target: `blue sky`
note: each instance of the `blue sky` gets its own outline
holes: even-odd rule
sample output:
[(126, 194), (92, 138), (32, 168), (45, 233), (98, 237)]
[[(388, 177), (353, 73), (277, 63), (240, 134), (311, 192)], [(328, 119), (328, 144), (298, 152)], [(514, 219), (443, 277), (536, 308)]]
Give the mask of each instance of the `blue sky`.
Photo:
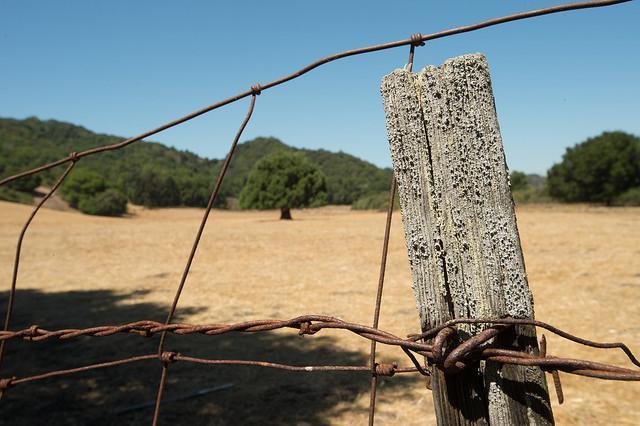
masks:
[[(280, 1), (276, 2), (150, 1), (112, 1), (108, 2), (0, 0), (0, 116), (22, 118), (32, 115), (76, 123), (96, 131), (130, 137), (248, 88), (254, 83), (271, 81), (323, 56), (343, 50), (405, 38), (416, 32), (426, 33), (526, 10), (560, 3), (549, 1), (406, 1), (394, 8), (389, 1)], [(640, 67), (640, 1), (620, 5), (565, 13), (507, 24), (434, 41), (417, 50), (414, 70), (464, 53), (481, 52), (488, 56), (509, 168), (542, 174), (560, 158), (565, 148), (605, 130), (621, 129), (640, 135), (640, 85), (637, 78)], [(292, 146), (346, 151), (384, 167), (390, 164), (379, 85), (382, 76), (405, 64), (409, 48), (404, 47), (341, 60), (322, 67), (290, 83), (264, 92), (258, 99), (254, 116), (242, 139), (274, 135)], [(210, 157), (223, 157), (249, 103), (244, 100), (157, 135), (150, 139)]]

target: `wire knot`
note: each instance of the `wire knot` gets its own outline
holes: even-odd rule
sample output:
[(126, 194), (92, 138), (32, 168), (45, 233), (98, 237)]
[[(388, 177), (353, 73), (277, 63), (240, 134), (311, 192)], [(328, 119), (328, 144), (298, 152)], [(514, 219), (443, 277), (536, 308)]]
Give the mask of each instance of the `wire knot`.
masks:
[(74, 151), (69, 154), (69, 157), (72, 162), (75, 162), (79, 160), (79, 158), (78, 153)]
[(410, 38), (412, 47), (413, 46), (416, 47), (425, 45), (425, 42), (421, 39), (423, 38), (422, 34), (418, 32), (418, 33), (413, 34)]
[(160, 357), (160, 358), (163, 364), (167, 365), (171, 363), (175, 363), (177, 361), (177, 357), (179, 354), (175, 352), (163, 351)]
[(258, 83), (254, 84), (256, 85), (251, 86), (251, 91), (254, 96), (257, 96), (261, 94), (262, 86)]
[(448, 326), (439, 331), (433, 341), (433, 345), (432, 354), (433, 363), (439, 366), (442, 366), (446, 357), (446, 352), (445, 343), (453, 336), (457, 334), (456, 328)]
[(375, 366), (375, 372), (377, 376), (385, 376), (390, 377), (394, 375), (396, 371), (397, 367), (397, 363), (376, 363)]
[(311, 321), (305, 321), (298, 324), (300, 329), (299, 334), (301, 336), (306, 334), (307, 335), (312, 335), (318, 332), (320, 330), (316, 330), (312, 329), (312, 325)]
[(31, 339), (38, 336), (39, 335), (38, 331), (39, 327), (38, 325), (32, 325), (26, 330), (25, 335), (25, 336)]

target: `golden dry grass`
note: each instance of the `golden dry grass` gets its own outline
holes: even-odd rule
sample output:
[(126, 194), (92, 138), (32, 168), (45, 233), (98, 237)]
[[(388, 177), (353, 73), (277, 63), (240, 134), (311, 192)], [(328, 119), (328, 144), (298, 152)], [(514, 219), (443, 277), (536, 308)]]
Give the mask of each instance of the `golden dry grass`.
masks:
[[(241, 212), (215, 211), (206, 230), (178, 309), (183, 322), (230, 322), (262, 318), (286, 318), (305, 313), (326, 314), (361, 323), (371, 323), (385, 214), (332, 207), (293, 212), (295, 221), (279, 221), (277, 212)], [(136, 210), (130, 218), (110, 219), (43, 209), (27, 233), (20, 272), (16, 319), (20, 325), (30, 323), (87, 326), (99, 323), (140, 319), (136, 315), (150, 315), (162, 320), (174, 293), (203, 210), (195, 209)], [(640, 325), (638, 321), (638, 298), (640, 294), (640, 209), (613, 209), (578, 206), (523, 206), (517, 212), (528, 275), (536, 304), (536, 317), (582, 336), (601, 341), (623, 341), (640, 352)], [(163, 407), (163, 418), (203, 424), (260, 423), (261, 414), (266, 421), (300, 424), (365, 424), (368, 400), (366, 375), (301, 375), (279, 372), (264, 373), (243, 367), (221, 370), (204, 367), (185, 370), (182, 382), (178, 363), (170, 376), (169, 390), (187, 391), (198, 379), (200, 388), (231, 381), (235, 388)], [(17, 418), (30, 418), (21, 407), (29, 405), (30, 389), (52, 386), (56, 393), (42, 393), (40, 403), (55, 411), (65, 397), (88, 404), (85, 411), (132, 405), (154, 398), (157, 367), (133, 370), (134, 374), (147, 374), (148, 378), (134, 383), (118, 376), (119, 370), (61, 380), (64, 388), (56, 388), (56, 380), (15, 387), (3, 403)], [(566, 403), (559, 407), (552, 396), (557, 424), (640, 424), (640, 383), (617, 383), (563, 375)], [(330, 354), (334, 351), (356, 363), (366, 362), (369, 342), (342, 332), (324, 331), (317, 336), (300, 338), (287, 331), (273, 333), (280, 341), (266, 339), (257, 343), (255, 339), (225, 340), (224, 356), (282, 360), (299, 364), (341, 361)], [(380, 327), (401, 336), (419, 329), (410, 285), (410, 276), (399, 213), (394, 219)], [(434, 424), (431, 398), (422, 381), (394, 377), (381, 385), (377, 418), (380, 424)], [(126, 335), (98, 354), (92, 350), (100, 339), (82, 339), (83, 349), (71, 360), (61, 361), (64, 355), (53, 342), (34, 355), (46, 366), (70, 366), (111, 359), (118, 349), (136, 350), (147, 339)], [(0, 207), (0, 272), (5, 288), (9, 287), (16, 237), (31, 207), (1, 202)], [(626, 364), (619, 352), (588, 349), (549, 336), (549, 353)], [(34, 348), (12, 343), (3, 374), (29, 360)], [(177, 336), (168, 342), (186, 352), (197, 352), (199, 343), (221, 351), (214, 338), (203, 338), (186, 348)], [(63, 423), (81, 423), (88, 419), (80, 406), (56, 419)], [(400, 351), (380, 346), (378, 359), (406, 363)], [(124, 423), (148, 420), (149, 409), (122, 418)], [(64, 396), (64, 391), (82, 393), (82, 397)], [(223, 416), (226, 409), (242, 419)]]

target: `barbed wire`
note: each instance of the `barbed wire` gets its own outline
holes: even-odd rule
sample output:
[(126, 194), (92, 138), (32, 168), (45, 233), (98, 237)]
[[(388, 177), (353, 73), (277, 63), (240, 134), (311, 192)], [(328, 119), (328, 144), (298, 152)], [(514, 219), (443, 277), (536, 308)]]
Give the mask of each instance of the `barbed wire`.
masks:
[[(500, 333), (512, 326), (526, 324), (541, 327), (570, 340), (587, 346), (622, 349), (635, 365), (640, 365), (631, 351), (623, 343), (598, 343), (579, 338), (547, 324), (536, 321), (510, 318), (496, 319), (456, 319), (427, 332), (404, 339), (378, 329), (393, 204), (393, 195), (396, 185), (392, 176), (373, 323), (372, 327), (343, 321), (336, 318), (316, 315), (308, 315), (284, 321), (274, 320), (260, 320), (227, 325), (192, 325), (171, 323), (184, 287), (203, 232), (241, 135), (252, 115), (257, 97), (264, 91), (297, 78), (323, 65), (343, 58), (410, 45), (409, 68), (413, 63), (414, 49), (427, 41), (472, 31), (508, 22), (566, 11), (607, 6), (627, 2), (632, 0), (598, 0), (562, 5), (520, 13), (425, 35), (417, 33), (406, 39), (340, 52), (318, 60), (292, 73), (263, 85), (256, 84), (248, 90), (198, 110), (134, 137), (112, 144), (84, 150), (0, 180), (0, 186), (22, 178), (65, 164), (70, 163), (51, 188), (35, 207), (22, 229), (18, 239), (4, 327), (0, 334), (0, 370), (5, 353), (5, 345), (10, 340), (22, 339), (34, 342), (51, 339), (66, 340), (82, 336), (102, 337), (123, 333), (150, 336), (157, 333), (161, 334), (157, 353), (126, 358), (118, 360), (20, 378), (10, 377), (0, 379), (0, 399), (7, 388), (30, 382), (87, 371), (152, 360), (160, 360), (162, 368), (155, 404), (152, 424), (157, 425), (169, 365), (178, 361), (205, 364), (246, 365), (303, 372), (318, 371), (360, 371), (371, 374), (369, 425), (374, 423), (377, 376), (391, 376), (397, 373), (417, 372), (428, 377), (430, 368), (440, 368), (450, 374), (454, 374), (482, 360), (517, 365), (536, 366), (552, 374), (559, 400), (563, 400), (558, 371), (567, 373), (612, 380), (640, 380), (640, 372), (599, 362), (547, 356), (544, 335), (538, 354), (493, 347), (490, 341)], [(251, 96), (249, 109), (232, 143), (211, 193), (166, 320), (162, 323), (145, 320), (127, 324), (95, 327), (81, 329), (47, 330), (34, 325), (24, 330), (9, 331), (13, 312), (22, 244), (27, 230), (41, 207), (53, 195), (81, 158), (119, 149), (226, 105)], [(300, 334), (313, 334), (325, 328), (347, 330), (371, 341), (369, 364), (365, 366), (298, 366), (261, 361), (203, 359), (165, 350), (168, 333), (179, 335), (192, 334), (218, 335), (233, 332), (259, 332), (275, 330), (281, 328), (298, 328)], [(395, 364), (376, 363), (376, 343), (400, 347), (412, 363), (414, 367), (399, 367)], [(458, 333), (457, 324), (483, 323), (494, 325), (467, 339)], [(422, 356), (428, 361), (426, 366), (421, 365), (414, 354)]]
[[(313, 335), (325, 329), (345, 330), (374, 342), (397, 347), (425, 357), (427, 364), (437, 366), (449, 374), (456, 374), (482, 360), (517, 365), (535, 366), (551, 373), (561, 371), (566, 373), (610, 380), (631, 381), (640, 381), (640, 371), (594, 361), (552, 356), (547, 354), (545, 337), (539, 354), (506, 348), (496, 347), (490, 342), (501, 333), (516, 325), (534, 325), (548, 330), (561, 337), (583, 345), (598, 348), (621, 348), (633, 364), (640, 366), (638, 359), (625, 344), (596, 342), (581, 338), (543, 322), (533, 320), (510, 318), (488, 319), (474, 318), (453, 320), (420, 334), (402, 338), (384, 330), (323, 315), (304, 315), (287, 320), (268, 319), (248, 321), (231, 324), (191, 324), (175, 323), (169, 324), (148, 320), (116, 325), (108, 325), (79, 329), (48, 330), (36, 325), (20, 330), (0, 332), (0, 341), (19, 339), (36, 343), (48, 340), (68, 340), (83, 337), (108, 337), (117, 334), (133, 334), (146, 337), (169, 333), (180, 335), (198, 334), (212, 336), (236, 332), (251, 333), (267, 332), (285, 328), (297, 329), (300, 336)], [(232, 359), (210, 359), (196, 358), (170, 351), (163, 351), (157, 354), (136, 356), (115, 361), (65, 370), (57, 370), (33, 376), (21, 378), (0, 378), (0, 391), (27, 382), (146, 360), (159, 359), (164, 366), (179, 361), (186, 361), (207, 364), (245, 365), (301, 372), (336, 371), (354, 371), (373, 372), (377, 375), (392, 376), (396, 373), (418, 372), (424, 375), (430, 374), (413, 356), (409, 357), (414, 366), (400, 367), (394, 363), (378, 363), (362, 366), (325, 365), (321, 366), (299, 366), (263, 361)], [(492, 326), (470, 337), (455, 326), (461, 324), (492, 324)]]

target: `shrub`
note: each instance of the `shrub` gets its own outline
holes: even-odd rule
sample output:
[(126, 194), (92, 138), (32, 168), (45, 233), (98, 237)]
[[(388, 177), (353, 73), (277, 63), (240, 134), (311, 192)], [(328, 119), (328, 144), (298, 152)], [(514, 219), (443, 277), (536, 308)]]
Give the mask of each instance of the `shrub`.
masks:
[(553, 201), (544, 188), (539, 189), (530, 186), (519, 190), (515, 190), (511, 193), (516, 204), (533, 203), (548, 203)]
[(78, 208), (80, 203), (83, 199), (90, 198), (101, 192), (106, 191), (106, 185), (104, 179), (97, 173), (91, 170), (84, 168), (79, 168), (71, 173), (64, 182), (61, 187), (61, 193), (63, 197), (69, 204), (72, 208)]
[(92, 215), (113, 216), (121, 216), (127, 212), (127, 198), (119, 191), (112, 189), (108, 189), (95, 195), (85, 197), (80, 200), (78, 207), (81, 212)]
[[(353, 203), (351, 208), (354, 210), (371, 210), (386, 211), (388, 206), (389, 191), (383, 191), (381, 192), (373, 193), (363, 196), (359, 198)], [(399, 209), (399, 200), (397, 196), (394, 199), (394, 210)]]
[(640, 186), (638, 187), (630, 188), (615, 199), (614, 205), (625, 206), (640, 206)]
[(29, 194), (24, 192), (18, 191), (8, 186), (6, 187), (0, 187), (0, 200), (14, 202), (19, 203), (30, 204), (33, 200), (33, 196)]

